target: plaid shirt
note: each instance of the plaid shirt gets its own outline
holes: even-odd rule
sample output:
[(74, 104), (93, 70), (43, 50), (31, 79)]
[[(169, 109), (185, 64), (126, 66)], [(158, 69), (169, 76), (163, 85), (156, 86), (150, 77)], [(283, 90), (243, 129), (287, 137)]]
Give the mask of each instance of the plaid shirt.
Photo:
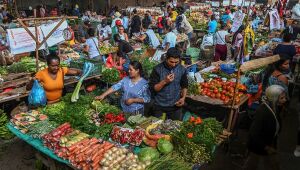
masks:
[[(154, 104), (164, 107), (171, 107), (175, 106), (175, 104), (180, 98), (181, 89), (186, 88), (188, 88), (188, 84), (187, 73), (186, 69), (181, 65), (180, 64), (176, 66), (177, 67), (171, 69), (167, 66), (165, 62), (163, 62), (156, 66), (153, 70), (151, 74), (149, 84), (154, 100)], [(174, 81), (170, 83), (162, 88), (160, 92), (155, 92), (154, 87), (157, 84), (161, 81), (165, 79), (166, 76), (172, 73), (172, 71), (175, 75), (175, 76)]]

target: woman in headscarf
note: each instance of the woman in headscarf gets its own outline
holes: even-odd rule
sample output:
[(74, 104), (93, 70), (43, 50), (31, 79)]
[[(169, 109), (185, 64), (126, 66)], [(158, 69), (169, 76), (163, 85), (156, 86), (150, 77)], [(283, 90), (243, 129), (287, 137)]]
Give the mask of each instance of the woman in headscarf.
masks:
[(281, 106), (285, 104), (287, 100), (286, 98), (286, 94), (284, 90), (285, 89), (278, 85), (272, 85), (266, 89), (266, 94), (263, 100), (261, 106), (257, 110), (255, 115), (255, 119), (253, 121), (249, 131), (248, 145), (249, 155), (246, 161), (245, 166), (243, 169), (248, 170), (254, 170), (258, 168), (258, 161), (263, 160), (264, 165), (265, 169), (275, 170), (279, 170), (279, 163), (277, 160), (277, 149), (276, 149), (278, 134), (280, 130), (281, 126), (279, 112)]

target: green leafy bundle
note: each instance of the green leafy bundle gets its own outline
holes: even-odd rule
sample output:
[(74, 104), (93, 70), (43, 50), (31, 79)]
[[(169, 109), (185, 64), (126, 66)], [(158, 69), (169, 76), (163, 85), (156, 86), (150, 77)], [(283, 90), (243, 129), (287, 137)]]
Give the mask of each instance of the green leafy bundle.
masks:
[(170, 153), (170, 154), (165, 155), (154, 161), (145, 169), (148, 170), (188, 170), (192, 169), (192, 165), (182, 160), (178, 154), (174, 153)]
[(110, 84), (112, 84), (118, 82), (120, 79), (120, 74), (118, 70), (114, 68), (107, 68), (109, 69), (104, 69), (104, 71), (102, 73), (102, 80), (107, 83)]

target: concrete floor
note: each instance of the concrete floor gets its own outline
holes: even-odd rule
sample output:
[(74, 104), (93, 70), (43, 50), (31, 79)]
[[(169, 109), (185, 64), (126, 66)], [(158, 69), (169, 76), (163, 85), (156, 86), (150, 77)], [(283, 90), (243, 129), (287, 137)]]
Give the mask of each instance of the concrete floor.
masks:
[[(279, 151), (279, 158), (282, 170), (300, 170), (300, 158), (296, 158), (293, 154), (296, 144), (298, 121), (297, 113), (299, 113), (300, 109), (300, 103), (298, 98), (293, 98), (290, 105), (289, 114), (286, 115), (283, 120), (283, 127), (279, 137), (279, 141), (278, 145)], [(239, 129), (237, 135), (233, 138), (229, 148), (228, 153), (222, 146), (217, 149), (215, 157), (213, 162), (209, 164), (202, 167), (201, 170), (240, 170), (244, 163), (246, 150), (247, 130), (243, 130)], [(31, 170), (35, 169), (35, 163), (36, 161), (34, 157), (35, 150), (24, 142), (18, 139), (14, 139), (12, 143), (6, 144), (0, 144), (0, 170)], [(259, 169), (263, 169), (261, 165)]]

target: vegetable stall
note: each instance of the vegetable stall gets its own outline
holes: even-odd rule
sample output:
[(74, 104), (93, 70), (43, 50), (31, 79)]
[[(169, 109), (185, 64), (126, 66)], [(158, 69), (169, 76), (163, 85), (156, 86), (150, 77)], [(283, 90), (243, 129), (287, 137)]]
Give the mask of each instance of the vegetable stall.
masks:
[(214, 151), (220, 140), (220, 135), (223, 130), (223, 125), (214, 118), (202, 119), (199, 117), (191, 117), (187, 120), (183, 122), (179, 121), (164, 120), (164, 118), (146, 117), (141, 115), (127, 116), (120, 112), (119, 108), (110, 104), (105, 101), (93, 101), (94, 95), (89, 95), (79, 96), (79, 100), (75, 103), (71, 102), (72, 94), (68, 94), (62, 98), (61, 102), (38, 109), (20, 113), (12, 117), (9, 124), (7, 125), (9, 130), (18, 137), (25, 141), (42, 153), (55, 160), (65, 164), (70, 167), (77, 169), (147, 169), (151, 170), (168, 168), (172, 169), (176, 168), (189, 169), (198, 164), (202, 165), (208, 163), (213, 159)]

